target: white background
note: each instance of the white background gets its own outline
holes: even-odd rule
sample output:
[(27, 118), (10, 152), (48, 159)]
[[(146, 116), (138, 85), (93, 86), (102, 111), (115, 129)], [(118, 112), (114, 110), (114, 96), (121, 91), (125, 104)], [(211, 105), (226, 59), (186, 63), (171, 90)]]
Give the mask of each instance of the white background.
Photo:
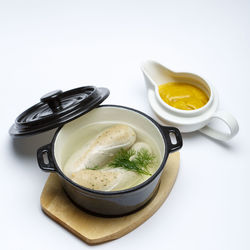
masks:
[[(249, 133), (250, 61), (250, 0), (204, 1), (193, 0), (155, 1), (140, 0), (112, 1), (86, 1), (26, 0), (20, 1), (0, 0), (0, 65), (1, 151), (0, 164), (1, 168), (0, 187), (0, 249), (7, 249), (109, 249), (169, 249), (173, 250), (250, 249), (249, 231), (250, 191), (249, 169), (250, 139)], [(90, 246), (83, 242), (50, 219), (41, 211), (39, 198), (48, 175), (39, 169), (36, 162), (36, 148), (49, 142), (53, 132), (20, 140), (13, 140), (8, 134), (8, 130), (18, 114), (38, 101), (44, 93), (57, 89), (65, 90), (84, 85), (108, 86), (112, 94), (104, 103), (130, 106), (145, 112), (155, 118), (148, 103), (144, 82), (140, 68), (140, 63), (148, 59), (153, 59), (176, 71), (184, 71), (196, 73), (215, 86), (220, 96), (220, 109), (230, 111), (237, 119), (240, 126), (240, 133), (228, 143), (219, 143), (198, 133), (184, 135), (184, 146), (181, 152), (181, 165), (179, 175), (172, 191), (167, 200), (154, 216), (134, 231), (117, 240), (96, 246)]]

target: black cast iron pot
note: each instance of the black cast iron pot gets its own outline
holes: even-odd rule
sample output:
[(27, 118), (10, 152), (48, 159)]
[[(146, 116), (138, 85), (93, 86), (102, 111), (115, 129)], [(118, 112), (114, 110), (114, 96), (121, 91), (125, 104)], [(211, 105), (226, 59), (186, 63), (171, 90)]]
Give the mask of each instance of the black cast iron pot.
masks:
[[(126, 107), (114, 105), (104, 105), (96, 108), (74, 120), (60, 127), (55, 134), (51, 143), (38, 149), (37, 154), (38, 163), (41, 169), (45, 171), (54, 172), (60, 177), (64, 190), (73, 202), (82, 208), (92, 213), (104, 216), (119, 216), (131, 213), (139, 209), (147, 203), (155, 194), (159, 185), (162, 172), (168, 158), (169, 153), (176, 151), (182, 147), (182, 138), (178, 128), (161, 126), (157, 122), (147, 115), (137, 110)], [(83, 187), (74, 182), (65, 175), (62, 170), (63, 165), (67, 159), (77, 148), (81, 141), (81, 133), (87, 132), (86, 128), (100, 122), (115, 123), (125, 123), (136, 129), (150, 136), (154, 140), (154, 144), (158, 147), (160, 154), (160, 165), (156, 172), (148, 179), (144, 182), (132, 188), (119, 191), (98, 191)], [(176, 138), (176, 144), (171, 143), (170, 134), (174, 134)], [(44, 160), (47, 156), (48, 161)]]

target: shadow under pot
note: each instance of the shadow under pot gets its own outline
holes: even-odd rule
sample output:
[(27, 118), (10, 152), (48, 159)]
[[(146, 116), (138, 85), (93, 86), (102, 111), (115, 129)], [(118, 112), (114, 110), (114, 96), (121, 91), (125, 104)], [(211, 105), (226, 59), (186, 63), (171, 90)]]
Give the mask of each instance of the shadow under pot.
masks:
[[(54, 172), (60, 177), (64, 190), (73, 202), (82, 208), (92, 213), (104, 216), (120, 216), (131, 213), (143, 207), (155, 194), (159, 185), (162, 172), (168, 158), (169, 153), (176, 151), (182, 147), (182, 140), (181, 135), (178, 129), (173, 127), (164, 127), (160, 125), (149, 116), (139, 111), (127, 107), (112, 105), (104, 105), (96, 108), (74, 120), (64, 125), (57, 130), (51, 143), (38, 149), (37, 154), (38, 163), (41, 169), (45, 171)], [(91, 189), (78, 184), (64, 174), (64, 167), (69, 158), (78, 151), (81, 146), (87, 141), (89, 136), (98, 134), (99, 128), (104, 128), (115, 124), (125, 124), (133, 128), (139, 138), (148, 138), (150, 144), (153, 150), (157, 154), (159, 159), (157, 169), (150, 177), (140, 184), (130, 188), (116, 191), (103, 191)], [(174, 134), (176, 138), (176, 144), (171, 143), (170, 134)], [(46, 156), (48, 161), (44, 160)]]

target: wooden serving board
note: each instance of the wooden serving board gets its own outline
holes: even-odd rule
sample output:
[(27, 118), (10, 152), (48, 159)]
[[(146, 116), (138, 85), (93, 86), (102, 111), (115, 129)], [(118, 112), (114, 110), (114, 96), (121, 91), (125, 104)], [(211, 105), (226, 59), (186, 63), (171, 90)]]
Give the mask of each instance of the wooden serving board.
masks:
[(155, 197), (142, 209), (132, 214), (125, 216), (113, 218), (105, 218), (92, 215), (80, 209), (71, 202), (63, 190), (59, 178), (56, 174), (50, 174), (50, 175), (45, 185), (40, 198), (42, 210), (51, 218), (77, 236), (89, 244), (97, 244), (116, 239), (130, 232), (140, 225), (153, 215), (161, 206), (168, 196), (175, 182), (178, 173), (179, 167), (180, 156), (179, 152), (177, 152), (169, 155), (166, 166), (163, 171), (160, 184), (159, 189)]

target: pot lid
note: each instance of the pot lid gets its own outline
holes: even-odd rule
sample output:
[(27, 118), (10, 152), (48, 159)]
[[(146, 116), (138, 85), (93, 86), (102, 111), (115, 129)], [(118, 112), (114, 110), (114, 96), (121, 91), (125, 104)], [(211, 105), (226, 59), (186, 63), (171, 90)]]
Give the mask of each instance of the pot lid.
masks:
[(75, 119), (80, 116), (90, 111), (104, 101), (109, 95), (109, 90), (106, 88), (99, 88), (92, 86), (85, 86), (66, 91), (56, 90), (46, 94), (40, 98), (40, 102), (26, 110), (17, 117), (14, 124), (11, 127), (9, 131), (10, 135), (14, 136), (18, 136), (31, 135), (43, 132), (57, 127)]

